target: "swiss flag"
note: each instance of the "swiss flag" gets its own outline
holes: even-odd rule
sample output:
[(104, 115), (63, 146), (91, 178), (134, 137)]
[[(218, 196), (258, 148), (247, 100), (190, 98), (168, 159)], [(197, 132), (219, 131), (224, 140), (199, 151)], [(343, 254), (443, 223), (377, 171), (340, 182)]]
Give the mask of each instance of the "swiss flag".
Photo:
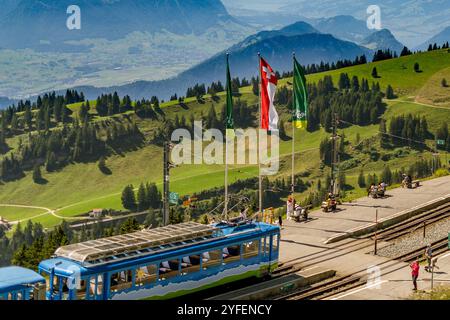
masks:
[(278, 130), (278, 123), (279, 117), (274, 105), (274, 100), (277, 84), (278, 79), (275, 73), (269, 64), (262, 58), (260, 58), (261, 89), (261, 128), (270, 131), (274, 130)]

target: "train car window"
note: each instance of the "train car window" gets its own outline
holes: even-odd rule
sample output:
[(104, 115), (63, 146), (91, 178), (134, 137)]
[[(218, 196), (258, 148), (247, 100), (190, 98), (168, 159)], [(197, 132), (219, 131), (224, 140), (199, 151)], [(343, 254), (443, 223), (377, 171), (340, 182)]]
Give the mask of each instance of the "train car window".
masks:
[(87, 281), (85, 280), (80, 280), (79, 284), (79, 288), (77, 289), (76, 294), (77, 300), (84, 300), (86, 299)]
[(233, 246), (227, 247), (223, 249), (223, 263), (225, 264), (233, 262), (238, 261), (240, 260), (241, 248), (241, 246), (239, 245), (235, 245)]
[(103, 275), (97, 275), (97, 277), (92, 277), (90, 281), (90, 295), (93, 297), (97, 296), (101, 296), (103, 292)]
[(222, 260), (222, 254), (221, 250), (215, 250), (207, 252), (206, 252), (202, 254), (202, 261), (203, 269), (206, 270), (220, 265)]
[(130, 270), (125, 270), (111, 274), (110, 279), (110, 288), (111, 292), (117, 292), (128, 289), (132, 287), (132, 271)]
[(260, 241), (258, 240), (253, 240), (255, 241), (243, 243), (242, 247), (243, 249), (243, 258), (246, 259), (247, 259), (258, 256), (259, 252), (259, 247)]
[(272, 243), (272, 250), (273, 252), (278, 251), (278, 240), (279, 236), (280, 235), (276, 234), (274, 236), (273, 234)]
[(54, 294), (58, 294), (59, 293), (60, 281), (59, 277), (55, 276), (53, 278), (53, 292)]
[(268, 255), (270, 251), (270, 236), (267, 236), (265, 239), (265, 244), (264, 242), (265, 250), (266, 255)]
[(181, 275), (187, 275), (187, 274), (195, 272), (200, 271), (200, 259), (201, 259), (200, 255), (190, 255), (192, 256), (187, 256), (182, 258), (181, 261)]
[(60, 280), (62, 284), (62, 300), (68, 300), (69, 298), (69, 292), (68, 283), (68, 279), (62, 276)]
[(159, 270), (159, 279), (160, 281), (169, 279), (175, 277), (179, 276), (179, 265), (180, 263), (178, 259), (174, 259), (174, 260), (165, 261), (160, 263)]
[(136, 276), (135, 285), (138, 286), (142, 286), (155, 282), (157, 277), (157, 266), (153, 264), (149, 264), (151, 265), (141, 266), (140, 268), (136, 269)]

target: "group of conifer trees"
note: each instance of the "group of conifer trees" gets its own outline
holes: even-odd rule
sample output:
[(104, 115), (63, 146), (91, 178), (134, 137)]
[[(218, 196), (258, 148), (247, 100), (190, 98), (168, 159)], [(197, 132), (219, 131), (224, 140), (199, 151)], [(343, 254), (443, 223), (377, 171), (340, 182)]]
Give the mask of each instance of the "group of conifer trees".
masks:
[(67, 165), (71, 162), (90, 161), (96, 161), (102, 156), (107, 155), (109, 151), (108, 147), (115, 147), (118, 140), (123, 141), (128, 138), (130, 142), (141, 136), (139, 129), (135, 123), (127, 125), (123, 123), (104, 124), (104, 126), (96, 125), (89, 122), (81, 122), (75, 121), (72, 126), (65, 125), (50, 131), (43, 131), (31, 134), (25, 140), (20, 140), (18, 148), (7, 156), (0, 160), (0, 179), (5, 180), (11, 180), (21, 178), (26, 170), (34, 170), (37, 175), (37, 180), (41, 180), (40, 167), (44, 166), (47, 172), (55, 171)]
[(135, 192), (133, 185), (128, 185), (123, 189), (121, 197), (121, 201), (124, 208), (134, 212), (142, 212), (149, 209), (160, 209), (162, 205), (162, 196), (155, 183), (141, 183), (136, 193)]

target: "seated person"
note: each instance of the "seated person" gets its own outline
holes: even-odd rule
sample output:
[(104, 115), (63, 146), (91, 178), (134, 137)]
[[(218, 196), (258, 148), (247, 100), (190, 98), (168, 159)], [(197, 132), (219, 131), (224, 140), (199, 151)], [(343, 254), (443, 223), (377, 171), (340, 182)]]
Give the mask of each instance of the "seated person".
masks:
[(189, 256), (187, 257), (183, 257), (182, 260), (182, 264), (188, 265), (192, 265), (191, 260), (190, 262), (190, 258)]
[(118, 275), (119, 274), (115, 273), (111, 276), (111, 286), (117, 286), (119, 282)]
[(168, 261), (165, 261), (160, 263), (160, 269), (159, 267), (160, 274), (164, 274), (170, 272), (171, 270), (170, 265)]
[(206, 252), (202, 254), (202, 262), (205, 263), (209, 261), (210, 259), (210, 257), (209, 252)]
[(224, 248), (223, 251), (223, 259), (225, 259), (229, 257), (230, 257), (230, 252), (229, 254), (228, 248)]

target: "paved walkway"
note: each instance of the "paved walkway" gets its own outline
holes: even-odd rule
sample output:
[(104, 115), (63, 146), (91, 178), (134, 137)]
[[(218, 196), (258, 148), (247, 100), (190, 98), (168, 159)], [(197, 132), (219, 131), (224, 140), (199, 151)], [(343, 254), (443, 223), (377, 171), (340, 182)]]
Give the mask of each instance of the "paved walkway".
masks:
[[(356, 227), (362, 227), (375, 222), (375, 210), (378, 209), (379, 218), (384, 218), (425, 203), (450, 194), (450, 176), (423, 182), (422, 186), (416, 189), (395, 189), (387, 191), (388, 197), (384, 199), (363, 198), (351, 203), (342, 204), (340, 211), (334, 213), (312, 212), (310, 216), (311, 220), (306, 223), (296, 223), (292, 221), (285, 221), (282, 229), (280, 249), (280, 261), (287, 263), (300, 263), (305, 269), (322, 268), (328, 268), (336, 270), (338, 275), (344, 275), (356, 272), (369, 276), (372, 271), (371, 267), (376, 265), (381, 267), (382, 278), (388, 282), (380, 284), (383, 289), (386, 285), (384, 299), (401, 298), (407, 298), (411, 292), (411, 287), (408, 264), (390, 260), (386, 258), (372, 255), (373, 245), (371, 240), (346, 239), (337, 243), (325, 244), (326, 240), (334, 236), (347, 232)], [(345, 297), (368, 299), (372, 291), (366, 289)], [(383, 295), (377, 290), (373, 298), (383, 299)], [(389, 244), (381, 242), (379, 248)], [(399, 283), (403, 283), (405, 288), (400, 287)], [(450, 265), (447, 270), (450, 274)], [(379, 284), (375, 284), (375, 289)], [(450, 276), (446, 277), (450, 280)]]
[(334, 213), (325, 213), (319, 210), (310, 213), (311, 220), (306, 223), (296, 223), (292, 221), (285, 221), (283, 225), (282, 238), (300, 240), (304, 239), (315, 244), (321, 244), (331, 237), (345, 232), (356, 227), (361, 227), (374, 222), (377, 209), (379, 218), (384, 218), (425, 203), (446, 195), (450, 194), (450, 176), (440, 178), (423, 182), (421, 187), (414, 189), (407, 189), (399, 188), (387, 191), (387, 197), (383, 199), (374, 199), (370, 197), (361, 198), (351, 203), (345, 203), (339, 207), (339, 211)]
[[(394, 272), (385, 274), (382, 271), (379, 279), (375, 281), (370, 285), (355, 289), (329, 298), (331, 300), (390, 300), (411, 299), (413, 292), (412, 290), (413, 286), (410, 275), (410, 270), (409, 266), (404, 266), (404, 267)], [(437, 266), (440, 268), (435, 271), (433, 279), (433, 286), (436, 287), (440, 285), (450, 286), (450, 253), (446, 253), (438, 258)], [(418, 282), (418, 292), (429, 292), (431, 289), (431, 283), (432, 274), (424, 271), (424, 265), (421, 265)]]

